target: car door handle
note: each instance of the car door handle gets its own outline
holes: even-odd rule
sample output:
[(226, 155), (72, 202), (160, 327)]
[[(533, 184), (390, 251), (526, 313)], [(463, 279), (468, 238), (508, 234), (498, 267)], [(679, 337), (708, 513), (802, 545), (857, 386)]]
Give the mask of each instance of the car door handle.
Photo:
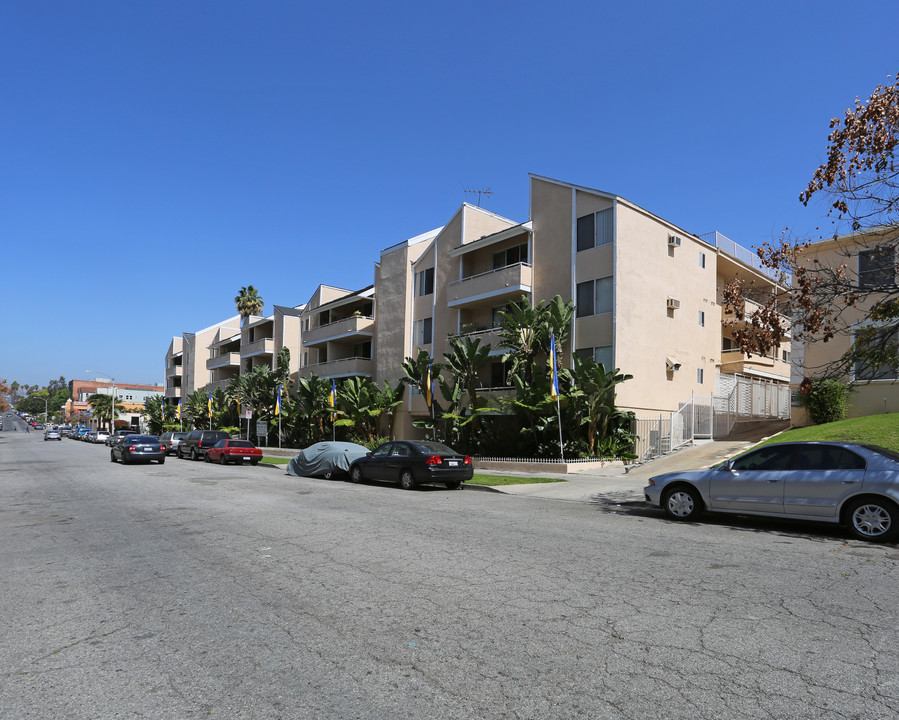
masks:
[(852, 485), (857, 484), (857, 481), (853, 480), (844, 480), (840, 482), (845, 485)]
[(770, 483), (776, 483), (780, 481), (779, 479), (768, 479), (767, 482)]

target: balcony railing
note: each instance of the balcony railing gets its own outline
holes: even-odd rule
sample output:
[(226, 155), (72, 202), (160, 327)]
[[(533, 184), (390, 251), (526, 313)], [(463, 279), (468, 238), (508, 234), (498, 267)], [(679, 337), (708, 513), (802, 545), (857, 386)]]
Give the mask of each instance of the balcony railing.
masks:
[(215, 357), (209, 358), (206, 362), (206, 368), (210, 370), (225, 367), (240, 367), (240, 353), (233, 352), (231, 353), (226, 353)]
[(247, 357), (264, 354), (274, 354), (274, 338), (264, 338), (247, 344), (241, 348), (240, 355), (242, 357)]
[(340, 339), (351, 338), (355, 336), (369, 337), (373, 335), (375, 322), (372, 316), (355, 315), (320, 326), (309, 329), (303, 332), (303, 346), (313, 346)]
[(495, 301), (503, 298), (518, 299), (522, 293), (531, 292), (533, 273), (532, 265), (525, 263), (518, 263), (512, 265), (451, 282), (447, 288), (447, 302), (449, 307), (461, 307), (478, 305), (483, 301)]
[(318, 376), (322, 377), (341, 376), (371, 376), (372, 372), (372, 359), (363, 357), (350, 357), (307, 365), (302, 368), (301, 373), (304, 377), (314, 372)]
[(757, 253), (736, 243), (717, 231), (697, 235), (700, 239), (718, 248), (725, 254), (759, 271), (775, 281), (789, 285), (789, 278), (778, 278), (779, 273), (763, 265)]
[(174, 365), (166, 367), (166, 372), (165, 377), (167, 378), (179, 376), (183, 375), (183, 365)]

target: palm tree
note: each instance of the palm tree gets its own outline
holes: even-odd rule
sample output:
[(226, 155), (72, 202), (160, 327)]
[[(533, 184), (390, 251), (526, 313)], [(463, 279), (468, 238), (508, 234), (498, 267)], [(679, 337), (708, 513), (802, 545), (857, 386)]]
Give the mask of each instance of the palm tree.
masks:
[(575, 355), (575, 368), (573, 373), (578, 389), (585, 401), (585, 421), (588, 425), (587, 438), (589, 453), (593, 454), (597, 443), (605, 440), (615, 419), (621, 414), (615, 404), (616, 386), (634, 377), (632, 375), (620, 373), (619, 369), (606, 370), (604, 366), (591, 358), (583, 360)]
[(242, 321), (246, 321), (250, 316), (261, 315), (264, 307), (264, 301), (252, 284), (241, 288), (238, 294), (234, 299), (237, 310), (241, 317)]
[[(318, 377), (313, 372), (309, 378), (299, 378), (295, 397), (296, 403), (296, 416), (292, 418), (292, 423), (301, 437), (312, 442), (325, 440), (325, 428), (324, 421), (333, 411), (330, 405), (331, 384), (328, 380)], [(317, 436), (313, 436), (309, 431), (314, 426), (317, 430)], [(306, 432), (300, 432), (304, 427)]]
[[(114, 424), (112, 395), (94, 393), (88, 397), (88, 403), (100, 419), (106, 416), (110, 416), (110, 433), (115, 430)], [(116, 417), (121, 413), (125, 411), (125, 407), (120, 402), (116, 394), (114, 411)]]

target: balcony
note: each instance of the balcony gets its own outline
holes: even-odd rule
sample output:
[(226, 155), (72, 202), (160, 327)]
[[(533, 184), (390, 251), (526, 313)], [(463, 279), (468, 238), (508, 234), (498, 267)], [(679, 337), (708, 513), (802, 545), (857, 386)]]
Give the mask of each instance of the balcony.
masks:
[(242, 347), (239, 356), (243, 358), (266, 354), (270, 355), (274, 354), (274, 338), (264, 338), (253, 342), (249, 343)]
[[(762, 309), (762, 304), (749, 299), (744, 299), (744, 320), (740, 321), (736, 320), (736, 316), (732, 314), (728, 314), (726, 306), (723, 301), (723, 297), (719, 297), (719, 303), (721, 306), (721, 321), (732, 326), (742, 326), (751, 322), (754, 315)], [(791, 324), (790, 320), (785, 316), (779, 314), (781, 326), (785, 328), (785, 338), (790, 339)]]
[(227, 367), (240, 367), (240, 353), (232, 352), (209, 358), (206, 362), (206, 368), (210, 370)]
[(479, 339), (482, 347), (489, 344), (493, 352), (501, 348), (501, 339), (499, 333), (499, 328), (489, 328), (468, 332), (464, 332), (453, 337), (466, 338), (473, 340)]
[(182, 387), (167, 387), (164, 392), (164, 396), (167, 398), (182, 398)]
[(205, 388), (208, 393), (213, 393), (216, 389), (220, 389), (223, 391), (227, 389), (231, 381), (227, 379), (223, 380), (210, 382), (206, 384)]
[(308, 365), (302, 368), (301, 373), (306, 378), (313, 372), (320, 377), (332, 377), (371, 376), (372, 372), (372, 358), (356, 357), (346, 358)]
[(771, 356), (762, 356), (753, 354), (751, 358), (738, 349), (722, 350), (721, 357), (720, 372), (728, 374), (758, 374), (775, 379), (790, 380), (791, 368), (790, 363)]
[(183, 376), (183, 365), (173, 365), (166, 367), (165, 376), (167, 378), (175, 377), (179, 377)]
[(447, 290), (447, 306), (455, 308), (474, 307), (486, 304), (496, 305), (508, 301), (520, 299), (521, 295), (530, 293), (532, 288), (533, 272), (531, 265), (523, 263), (519, 263), (449, 283)]
[(351, 339), (357, 336), (369, 338), (373, 336), (375, 322), (373, 317), (360, 315), (352, 316), (304, 331), (302, 340), (305, 347), (311, 347), (321, 345), (334, 340)]

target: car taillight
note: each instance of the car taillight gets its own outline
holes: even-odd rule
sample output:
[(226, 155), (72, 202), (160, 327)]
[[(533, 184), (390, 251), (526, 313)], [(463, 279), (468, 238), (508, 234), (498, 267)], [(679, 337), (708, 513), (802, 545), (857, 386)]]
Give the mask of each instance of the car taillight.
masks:
[(472, 465), (472, 459), (470, 456), (466, 456), (464, 459), (464, 464), (467, 465)]
[(133, 445), (129, 447), (129, 451), (134, 451), (136, 448), (137, 447)]
[(438, 465), (442, 464), (442, 457), (434, 455), (436, 456), (430, 456), (426, 461), (426, 465)]

